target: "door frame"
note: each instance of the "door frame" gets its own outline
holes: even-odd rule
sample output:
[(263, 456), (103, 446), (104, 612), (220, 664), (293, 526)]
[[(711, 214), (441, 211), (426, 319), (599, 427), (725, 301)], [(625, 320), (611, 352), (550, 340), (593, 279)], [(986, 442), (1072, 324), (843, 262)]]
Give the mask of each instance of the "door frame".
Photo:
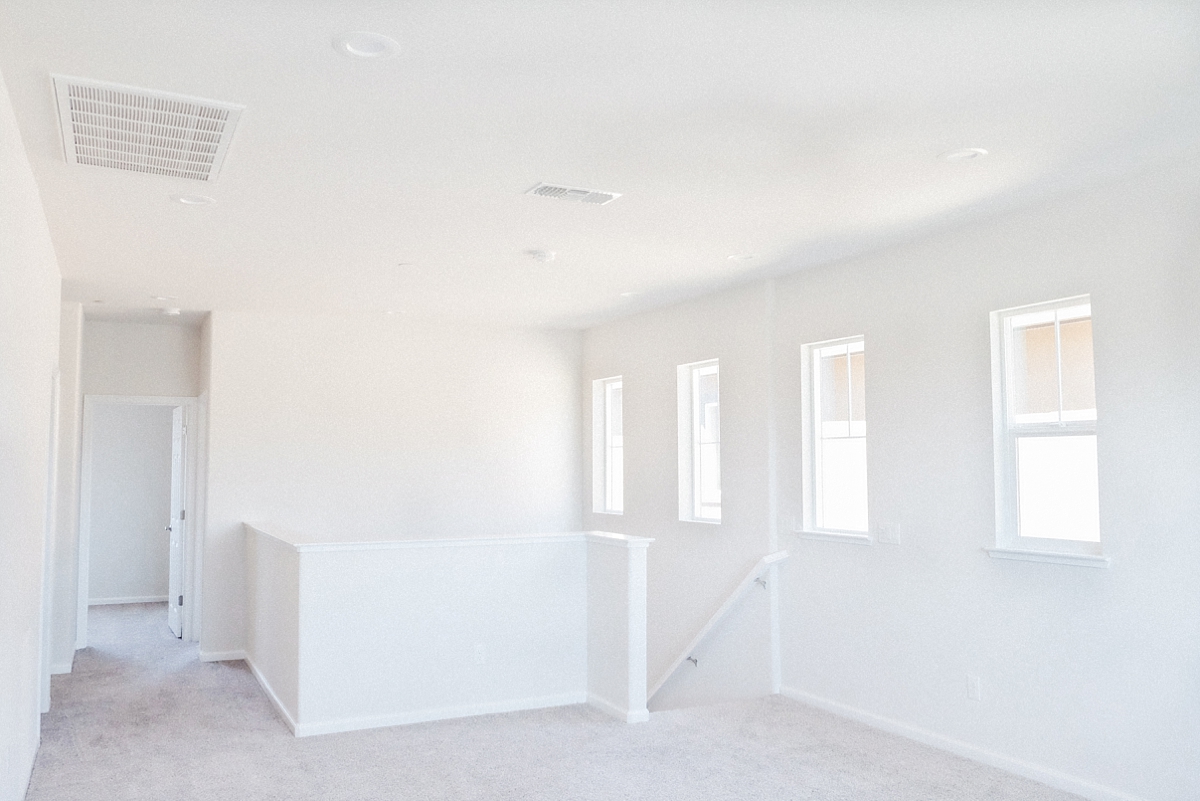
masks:
[(185, 396), (135, 396), (84, 394), (83, 399), (83, 412), (81, 461), (76, 632), (75, 650), (87, 647), (91, 524), (92, 462), (94, 453), (93, 438), (95, 409), (102, 406), (127, 405), (183, 408), (185, 424), (185, 457), (184, 508), (187, 512), (184, 522), (183, 545), (183, 583), (184, 603), (181, 612), (183, 641), (199, 641), (200, 536), (197, 521), (202, 517), (198, 502), (202, 495), (200, 444), (205, 440), (200, 434), (204, 421), (202, 398)]

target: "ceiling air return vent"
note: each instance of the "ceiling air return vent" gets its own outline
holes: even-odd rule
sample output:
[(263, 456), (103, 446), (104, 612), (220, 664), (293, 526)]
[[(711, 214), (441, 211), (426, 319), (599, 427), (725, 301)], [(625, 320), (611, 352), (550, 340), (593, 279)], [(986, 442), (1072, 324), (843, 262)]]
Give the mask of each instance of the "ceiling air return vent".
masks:
[(598, 205), (604, 205), (620, 197), (620, 193), (609, 192), (541, 183), (529, 190), (527, 194)]
[(65, 156), (68, 163), (89, 165), (204, 181), (213, 181), (218, 175), (235, 126), (243, 106), (168, 93), (89, 80), (55, 75), (54, 82)]

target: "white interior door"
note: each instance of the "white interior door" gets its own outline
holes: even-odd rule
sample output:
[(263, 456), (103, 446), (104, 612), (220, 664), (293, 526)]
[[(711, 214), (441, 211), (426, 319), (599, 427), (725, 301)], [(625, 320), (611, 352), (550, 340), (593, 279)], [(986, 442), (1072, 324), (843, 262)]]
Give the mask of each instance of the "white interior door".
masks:
[(182, 620), (185, 528), (186, 514), (184, 507), (186, 431), (185, 407), (175, 407), (172, 411), (172, 448), (170, 510), (170, 518), (167, 528), (170, 539), (169, 574), (168, 579), (168, 624), (175, 637), (182, 637)]

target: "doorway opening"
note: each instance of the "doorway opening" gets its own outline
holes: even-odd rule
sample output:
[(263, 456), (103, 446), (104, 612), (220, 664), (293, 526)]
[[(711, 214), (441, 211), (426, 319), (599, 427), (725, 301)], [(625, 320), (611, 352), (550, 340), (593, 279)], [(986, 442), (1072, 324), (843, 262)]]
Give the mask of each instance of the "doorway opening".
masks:
[(165, 603), (164, 624), (177, 639), (198, 640), (198, 586), (199, 550), (196, 533), (199, 403), (195, 397), (84, 395), (81, 462), (78, 597), (76, 649), (87, 647), (89, 607), (102, 604)]

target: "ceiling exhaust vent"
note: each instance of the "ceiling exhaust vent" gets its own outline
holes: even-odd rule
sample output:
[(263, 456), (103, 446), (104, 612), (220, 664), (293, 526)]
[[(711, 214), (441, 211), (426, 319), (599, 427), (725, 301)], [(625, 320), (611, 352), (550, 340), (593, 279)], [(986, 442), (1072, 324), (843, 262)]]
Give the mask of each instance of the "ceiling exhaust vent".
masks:
[(218, 175), (235, 126), (243, 106), (163, 92), (76, 78), (53, 75), (66, 162), (204, 181), (214, 181)]
[(621, 193), (608, 192), (540, 183), (525, 194), (535, 195), (598, 205), (604, 205), (620, 197)]

